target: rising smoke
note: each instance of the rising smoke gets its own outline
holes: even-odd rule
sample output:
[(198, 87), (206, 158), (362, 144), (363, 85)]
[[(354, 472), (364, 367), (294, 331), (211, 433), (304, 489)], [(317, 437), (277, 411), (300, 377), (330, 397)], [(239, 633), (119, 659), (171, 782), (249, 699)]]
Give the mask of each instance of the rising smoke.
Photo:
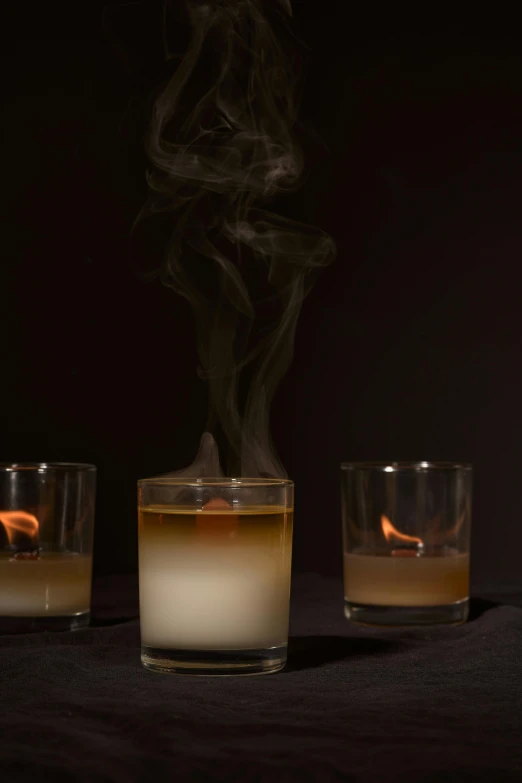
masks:
[[(162, 267), (162, 281), (189, 302), (195, 314), (201, 377), (208, 383), (209, 417), (197, 459), (183, 474), (189, 476), (222, 475), (215, 438), (220, 445), (227, 475), (283, 477), (285, 473), (271, 441), (269, 415), (275, 391), (291, 361), (297, 320), (304, 299), (314, 280), (314, 273), (334, 258), (335, 246), (331, 238), (319, 230), (267, 211), (265, 205), (279, 194), (296, 189), (303, 179), (303, 160), (295, 138), (297, 103), (296, 45), (290, 31), (291, 9), (288, 0), (186, 0), (184, 7), (192, 37), (182, 61), (156, 99), (147, 143), (149, 200), (137, 221), (159, 212), (172, 213), (172, 232)], [(168, 12), (164, 39), (169, 39)]]

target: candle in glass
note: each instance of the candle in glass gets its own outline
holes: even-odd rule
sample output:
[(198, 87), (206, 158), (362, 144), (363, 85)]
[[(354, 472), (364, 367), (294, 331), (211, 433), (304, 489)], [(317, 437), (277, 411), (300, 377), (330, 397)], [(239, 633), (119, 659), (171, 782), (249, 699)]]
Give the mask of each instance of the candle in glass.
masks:
[(5, 631), (64, 630), (82, 627), (88, 623), (90, 611), (95, 480), (95, 466), (63, 463), (0, 465), (0, 627)]
[[(469, 600), (469, 532), (471, 516), (471, 466), (424, 462), (420, 463), (344, 463), (343, 468), (343, 518), (345, 613), (349, 619), (371, 624), (452, 623), (464, 622), (467, 617)], [(400, 522), (394, 526), (388, 514)], [(399, 524), (408, 529), (409, 533), (402, 532)]]
[(146, 668), (167, 673), (260, 673), (277, 671), (285, 665), (288, 631), (293, 505), (293, 485), (289, 481), (264, 479), (160, 479), (142, 480), (139, 484), (139, 566), (142, 661)]

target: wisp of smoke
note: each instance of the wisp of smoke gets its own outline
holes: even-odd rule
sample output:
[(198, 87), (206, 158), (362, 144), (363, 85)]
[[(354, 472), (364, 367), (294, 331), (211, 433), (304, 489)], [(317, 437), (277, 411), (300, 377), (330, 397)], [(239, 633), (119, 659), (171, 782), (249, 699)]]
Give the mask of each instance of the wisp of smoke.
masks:
[(201, 377), (208, 382), (209, 417), (197, 460), (182, 474), (194, 476), (222, 475), (215, 440), (209, 433), (219, 434), (228, 451), (227, 475), (282, 477), (286, 475), (271, 442), (269, 416), (274, 393), (292, 358), (295, 331), (300, 308), (318, 270), (328, 264), (336, 254), (333, 240), (323, 232), (268, 211), (265, 204), (276, 196), (300, 186), (304, 165), (295, 138), (297, 82), (291, 40), (287, 27), (292, 8), (287, 0), (186, 0), (186, 13), (193, 33), (185, 56), (156, 99), (147, 143), (149, 200), (137, 220), (162, 211), (172, 214), (172, 232), (162, 267), (162, 280), (190, 303), (196, 318)]

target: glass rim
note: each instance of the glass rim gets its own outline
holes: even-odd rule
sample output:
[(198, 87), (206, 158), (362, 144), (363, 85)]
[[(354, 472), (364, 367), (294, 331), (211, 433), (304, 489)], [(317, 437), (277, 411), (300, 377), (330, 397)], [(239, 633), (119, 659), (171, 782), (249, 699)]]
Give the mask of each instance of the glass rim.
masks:
[(226, 489), (234, 489), (253, 488), (294, 486), (294, 482), (290, 479), (278, 478), (218, 477), (195, 477), (161, 476), (139, 479), (138, 486), (146, 485), (151, 486), (181, 486), (193, 488), (199, 488), (220, 487)]
[(97, 470), (95, 465), (88, 463), (66, 462), (16, 462), (14, 463), (0, 462), (0, 472), (21, 472), (25, 471), (30, 472), (34, 471), (39, 472), (49, 472), (54, 470), (63, 471), (88, 471), (92, 472)]
[(472, 471), (473, 468), (472, 463), (466, 462), (438, 461), (349, 461), (341, 463), (341, 470), (371, 470), (387, 472), (397, 472), (409, 470), (459, 470)]

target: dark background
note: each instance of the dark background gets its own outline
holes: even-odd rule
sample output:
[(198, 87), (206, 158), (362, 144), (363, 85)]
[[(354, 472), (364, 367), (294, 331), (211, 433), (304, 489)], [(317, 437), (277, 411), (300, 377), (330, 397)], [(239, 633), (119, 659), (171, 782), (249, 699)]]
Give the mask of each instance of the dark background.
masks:
[[(309, 48), (302, 118), (324, 141), (312, 152), (312, 172), (302, 191), (291, 198), (292, 213), (331, 232), (338, 245), (337, 261), (322, 275), (305, 304), (297, 334), (295, 360), (277, 395), (272, 428), (282, 461), (297, 485), (295, 568), (341, 575), (339, 462), (349, 459), (440, 459), (473, 461), (475, 470), (473, 574), (474, 583), (519, 581), (522, 522), (519, 506), (522, 432), (520, 350), (521, 327), (520, 286), (522, 175), (521, 53), (515, 24), (492, 17), (483, 22), (404, 19), (347, 11), (345, 3), (295, 4), (295, 27)], [(187, 305), (158, 282), (144, 283), (129, 252), (129, 230), (145, 196), (142, 138), (149, 92), (161, 78), (158, 3), (135, 4), (105, 13), (107, 36), (101, 23), (105, 3), (88, 2), (70, 9), (25, 5), (5, 31), (4, 145), (5, 249), (1, 278), (2, 358), (0, 439), (2, 461), (57, 460), (94, 462), (99, 470), (95, 556), (99, 574), (136, 569), (136, 479), (185, 466), (194, 456), (206, 416), (205, 387), (198, 379), (194, 323)]]

